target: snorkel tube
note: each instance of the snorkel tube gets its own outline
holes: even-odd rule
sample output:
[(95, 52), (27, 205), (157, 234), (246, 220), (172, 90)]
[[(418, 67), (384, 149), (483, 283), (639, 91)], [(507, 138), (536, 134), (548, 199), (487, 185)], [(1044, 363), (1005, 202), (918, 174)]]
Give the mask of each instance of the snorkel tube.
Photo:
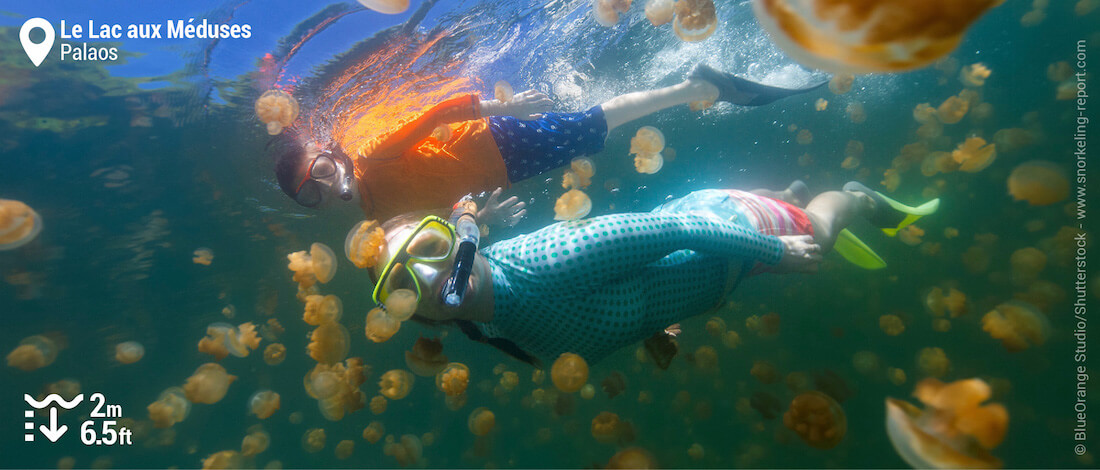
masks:
[(450, 220), (455, 227), (458, 240), (457, 252), (452, 273), (445, 283), (441, 293), (441, 300), (450, 307), (457, 307), (462, 303), (474, 262), (479, 242), (480, 230), (477, 225), (475, 215), (477, 211), (476, 204), (471, 196), (467, 195), (454, 205)]
[(353, 167), (351, 160), (343, 152), (339, 150), (333, 154), (341, 164), (338, 168), (336, 185), (335, 190), (342, 201), (351, 201), (354, 196), (354, 192), (353, 185), (355, 184), (353, 175), (353, 171), (349, 170)]

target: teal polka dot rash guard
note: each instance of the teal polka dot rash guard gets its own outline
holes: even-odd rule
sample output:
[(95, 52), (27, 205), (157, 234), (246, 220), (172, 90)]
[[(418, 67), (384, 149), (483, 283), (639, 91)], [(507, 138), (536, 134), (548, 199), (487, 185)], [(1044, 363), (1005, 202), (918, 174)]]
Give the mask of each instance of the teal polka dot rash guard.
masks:
[(566, 351), (578, 354), (593, 363), (623, 347), (643, 340), (666, 327), (715, 307), (723, 299), (732, 262), (778, 264), (785, 250), (778, 237), (764, 235), (738, 223), (743, 217), (722, 218), (690, 213), (663, 213), (664, 206), (651, 213), (618, 214), (555, 224), (530, 234), (495, 243), (481, 251), (491, 264), (495, 305), (492, 322), (476, 324), (487, 337), (509, 339), (521, 349), (544, 360), (553, 360)]

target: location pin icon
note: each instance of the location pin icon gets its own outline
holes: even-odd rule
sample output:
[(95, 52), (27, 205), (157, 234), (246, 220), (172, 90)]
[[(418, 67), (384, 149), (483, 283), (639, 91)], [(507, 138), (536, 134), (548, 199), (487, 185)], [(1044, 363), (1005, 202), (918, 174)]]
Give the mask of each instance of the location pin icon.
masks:
[[(55, 32), (51, 24), (45, 18), (33, 18), (26, 21), (22, 26), (20, 30), (20, 40), (23, 48), (35, 67), (39, 66), (51, 50), (55, 39)], [(30, 40), (30, 33), (34, 28), (39, 28), (43, 30), (45, 34), (45, 39), (40, 43), (35, 43)]]

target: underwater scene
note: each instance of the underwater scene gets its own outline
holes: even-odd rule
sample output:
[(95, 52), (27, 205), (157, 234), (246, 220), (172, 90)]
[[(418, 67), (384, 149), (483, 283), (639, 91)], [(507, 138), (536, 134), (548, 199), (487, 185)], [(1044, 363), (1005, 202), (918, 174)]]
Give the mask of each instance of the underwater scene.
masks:
[(1089, 308), (1100, 300), (1100, 274), (1089, 257), (1097, 226), (1087, 218), (1093, 81), (1089, 69), (1100, 56), (1100, 0), (223, 0), (79, 2), (13, 0), (0, 4), (0, 292), (0, 468), (1096, 468), (1098, 403), (1089, 360)]

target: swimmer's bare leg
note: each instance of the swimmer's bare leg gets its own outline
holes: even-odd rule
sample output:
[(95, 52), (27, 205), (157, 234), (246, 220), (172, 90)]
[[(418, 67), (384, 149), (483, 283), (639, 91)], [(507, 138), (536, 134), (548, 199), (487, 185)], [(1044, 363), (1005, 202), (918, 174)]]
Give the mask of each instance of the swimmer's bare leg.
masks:
[(774, 191), (766, 189), (757, 189), (748, 192), (753, 194), (783, 201), (788, 203), (797, 207), (804, 207), (810, 200), (810, 195), (808, 187), (800, 180), (795, 180), (785, 190), (779, 191)]
[(719, 89), (714, 85), (700, 79), (689, 79), (676, 85), (658, 89), (631, 93), (613, 98), (601, 104), (609, 131), (626, 123), (677, 105), (686, 104), (696, 101), (715, 101), (719, 95)]
[(845, 191), (829, 191), (814, 197), (806, 207), (805, 212), (810, 220), (814, 230), (814, 242), (820, 245), (823, 253), (831, 250), (836, 241), (838, 234), (849, 225), (858, 217), (869, 217), (874, 211), (875, 202), (867, 194)]

